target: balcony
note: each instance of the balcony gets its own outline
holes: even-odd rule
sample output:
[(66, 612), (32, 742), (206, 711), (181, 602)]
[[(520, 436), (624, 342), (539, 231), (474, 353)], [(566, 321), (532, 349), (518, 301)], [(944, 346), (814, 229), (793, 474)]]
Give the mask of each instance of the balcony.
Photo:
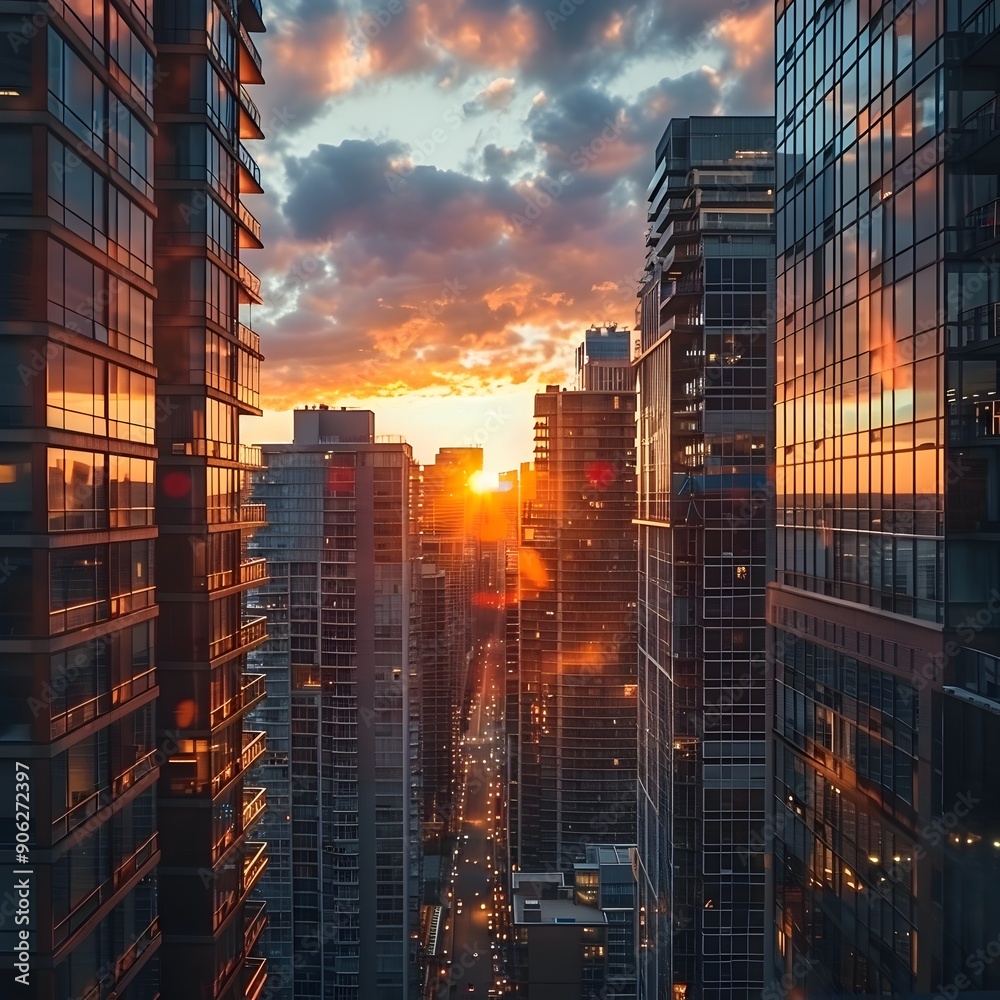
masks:
[(262, 59), (257, 48), (245, 26), (241, 23), (239, 31), (239, 37), (242, 45), (239, 70), (241, 81), (248, 84), (264, 84), (264, 78), (262, 72)]
[(1000, 234), (1000, 199), (995, 199), (976, 208), (965, 217), (964, 224), (969, 243), (969, 249), (976, 249), (997, 239)]
[(267, 849), (267, 842), (248, 842), (244, 845), (249, 853), (244, 857), (243, 866), (242, 891), (245, 896), (258, 882), (268, 864)]
[(967, 46), (967, 56), (976, 56), (975, 63), (995, 63), (997, 56), (997, 44), (1000, 39), (998, 32), (1000, 28), (1000, 0), (986, 0), (962, 23), (962, 31), (966, 38)]
[(211, 711), (210, 724), (213, 729), (252, 708), (262, 700), (266, 693), (264, 684), (265, 674), (245, 674), (243, 678), (242, 686), (237, 693)]
[(263, 583), (268, 579), (266, 558), (259, 558), (246, 561), (240, 564), (240, 584)]
[(244, 621), (241, 627), (240, 636), (240, 646), (243, 647), (264, 641), (267, 637), (267, 620), (266, 616), (258, 616)]
[(241, 504), (240, 509), (240, 515), (239, 519), (241, 523), (251, 525), (262, 525), (266, 524), (266, 505), (262, 503), (252, 503), (250, 504)]
[(261, 117), (259, 109), (251, 97), (245, 86), (241, 84), (239, 88), (240, 112), (240, 139), (264, 139), (264, 134), (261, 128)]
[(247, 25), (252, 31), (263, 32), (265, 28), (262, 17), (262, 11), (261, 0), (237, 0), (239, 11), (239, 16), (241, 23)]
[(158, 835), (154, 833), (147, 841), (138, 848), (132, 856), (116, 869), (113, 876), (113, 885), (116, 890), (130, 879), (159, 852)]
[[(261, 237), (261, 227), (260, 223), (244, 204), (241, 200), (238, 204), (238, 217), (243, 229), (240, 235), (240, 248), (262, 249), (263, 245)], [(250, 239), (244, 238), (245, 233)]]
[(266, 903), (262, 901), (258, 903), (248, 903), (245, 910), (244, 951), (249, 954), (255, 945), (267, 923)]
[(266, 788), (259, 788), (243, 787), (243, 807), (242, 811), (244, 832), (249, 830), (266, 808)]
[(142, 779), (157, 769), (156, 758), (159, 752), (155, 750), (147, 753), (115, 778), (112, 784), (113, 797), (117, 798), (134, 785), (139, 783)]
[(103, 693), (63, 713), (53, 715), (50, 721), (50, 738), (55, 739), (89, 722), (155, 687), (155, 670), (151, 669), (118, 685), (109, 692)]
[(240, 344), (255, 354), (260, 355), (260, 339), (259, 335), (240, 322), (237, 326), (237, 338)]
[(243, 748), (241, 758), (241, 767), (244, 772), (252, 767), (263, 754), (266, 748), (266, 732), (250, 732), (244, 731), (243, 736)]
[(241, 286), (241, 290), (246, 293), (247, 299), (254, 304), (260, 305), (264, 303), (261, 294), (261, 279), (253, 272), (242, 261), (238, 261), (236, 268)]
[(158, 917), (154, 917), (151, 923), (115, 963), (115, 978), (116, 982), (121, 980), (149, 948), (158, 942), (160, 935), (158, 923)]
[(267, 981), (266, 959), (258, 958), (246, 959), (244, 966), (246, 983), (244, 991), (245, 1000), (258, 1000), (262, 994)]
[(958, 334), (958, 342), (949, 345), (955, 347), (967, 347), (972, 345), (983, 344), (996, 338), (1000, 329), (1000, 302), (993, 302), (988, 304), (965, 310), (959, 315)]
[(261, 182), (260, 168), (241, 141), (238, 146), (239, 161), (241, 166), (240, 179), (240, 193), (258, 194), (263, 193)]
[(969, 156), (976, 154), (982, 156), (987, 154), (992, 156), (994, 150), (993, 142), (1000, 134), (1000, 97), (993, 97), (966, 117), (961, 126), (961, 150), (964, 155)]

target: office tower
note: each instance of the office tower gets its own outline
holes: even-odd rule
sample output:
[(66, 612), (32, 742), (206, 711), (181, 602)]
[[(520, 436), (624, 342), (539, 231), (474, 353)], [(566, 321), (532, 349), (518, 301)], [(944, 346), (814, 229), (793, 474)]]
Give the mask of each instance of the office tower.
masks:
[(567, 391), (551, 386), (535, 397), (535, 446), (536, 498), (525, 506), (520, 552), (520, 622), (517, 864), (521, 870), (566, 870), (583, 857), (585, 844), (598, 840), (632, 841), (635, 828), (636, 679), (635, 640), (636, 553), (635, 548), (635, 393), (629, 392)]
[(764, 681), (767, 463), (770, 449), (770, 359), (774, 278), (773, 119), (762, 117), (672, 119), (658, 145), (649, 196), (646, 268), (641, 288), (635, 349), (638, 393), (639, 475), (639, 802), (640, 996), (693, 1000), (749, 1000), (762, 990), (764, 887), (762, 840), (766, 739)]
[(631, 365), (632, 349), (632, 335), (628, 328), (618, 329), (617, 324), (610, 324), (604, 327), (598, 326), (592, 327), (585, 331), (585, 339), (576, 350), (576, 390), (634, 391), (635, 373)]
[[(153, 36), (149, 3), (108, 2), (95, 17), (90, 5), (32, 4), (0, 3), (0, 161), (0, 560), (3, 581), (0, 585), (0, 755), (6, 791), (3, 806), (4, 915), (0, 925), (0, 973), (4, 994), (56, 1000), (114, 989), (122, 1000), (148, 1000), (155, 992), (162, 923), (158, 923), (155, 869), (164, 843), (157, 826), (155, 788), (167, 735), (157, 737), (155, 717), (154, 471), (153, 216)], [(30, 908), (27, 926), (12, 919), (22, 897)], [(15, 856), (15, 834), (27, 835), (28, 853)], [(27, 961), (15, 954), (27, 945)]]
[[(450, 836), (456, 832), (458, 820), (454, 806), (459, 777), (459, 739), (462, 731), (473, 646), (474, 600), (480, 578), (480, 542), (474, 506), (473, 477), (483, 469), (483, 450), (478, 447), (440, 448), (434, 463), (421, 467), (418, 516), (421, 556), (425, 565), (444, 573), (445, 629), (436, 636), (437, 651), (447, 657), (445, 678), (428, 676), (428, 685), (422, 692), (423, 751), (421, 758), (425, 803), (425, 821), (432, 836)], [(446, 664), (437, 662), (436, 671)]]
[(1000, 964), (976, 954), (1000, 932), (1000, 780), (992, 761), (1000, 727), (1000, 700), (994, 679), (1000, 643), (998, 621), (997, 360), (998, 116), (1000, 32), (994, 3), (778, 3), (777, 5), (778, 314), (776, 440), (777, 565), (769, 601), (775, 696), (773, 782), (774, 976), (791, 975), (805, 998), (852, 992), (887, 995), (1000, 989)]
[[(247, 472), (260, 463), (255, 451), (240, 448), (239, 416), (259, 414), (260, 339), (250, 328), (250, 307), (261, 302), (259, 280), (244, 264), (243, 250), (261, 247), (259, 224), (242, 199), (261, 192), (260, 172), (243, 141), (262, 138), (260, 116), (246, 86), (262, 83), (261, 60), (249, 33), (264, 31), (259, 0), (234, 4), (195, 0), (188, 3), (155, 3), (158, 80), (152, 98), (158, 131), (154, 142), (138, 143), (129, 113), (114, 115), (118, 161), (135, 172), (139, 152), (155, 164), (157, 213), (153, 236), (157, 298), (153, 306), (157, 426), (157, 593), (159, 604), (157, 737), (176, 742), (160, 774), (158, 812), (162, 854), (159, 885), (163, 1000), (188, 999), (195, 983), (205, 997), (255, 999), (266, 985), (266, 963), (250, 954), (264, 921), (261, 903), (250, 896), (267, 862), (264, 843), (251, 838), (263, 805), (263, 792), (245, 785), (245, 774), (264, 750), (265, 733), (246, 730), (245, 714), (264, 697), (263, 678), (246, 672), (246, 655), (266, 638), (264, 618), (244, 616), (245, 592), (260, 581), (263, 565), (246, 557), (247, 537), (262, 523), (263, 507), (243, 503)], [(129, 206), (117, 196), (119, 228)], [(139, 314), (129, 301), (132, 322)]]
[[(416, 827), (419, 787), (415, 787), (411, 718), (416, 697), (411, 660), (411, 616), (420, 570), (413, 518), (416, 471), (408, 444), (375, 438), (373, 412), (321, 407), (294, 411), (294, 443), (263, 445), (264, 472), (257, 478), (253, 499), (266, 507), (267, 525), (254, 539), (254, 551), (267, 558), (270, 583), (255, 594), (255, 604), (275, 622), (272, 640), (254, 657), (267, 675), (268, 696), (259, 711), (261, 720), (283, 720), (278, 752), (263, 763), (255, 779), (285, 798), (291, 861), (291, 891), (276, 878), (261, 882), (270, 915), (283, 934), (268, 937), (267, 947), (283, 958), (272, 972), (275, 986), (294, 998), (395, 999), (413, 996), (418, 905), (419, 841)], [(291, 928), (292, 957), (286, 953)]]

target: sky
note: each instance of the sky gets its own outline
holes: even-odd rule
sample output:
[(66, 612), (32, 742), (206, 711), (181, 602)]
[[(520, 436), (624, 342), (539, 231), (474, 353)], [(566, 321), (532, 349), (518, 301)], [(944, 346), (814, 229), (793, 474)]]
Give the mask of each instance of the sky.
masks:
[(645, 196), (657, 143), (671, 116), (773, 113), (773, 0), (273, 0), (265, 3), (267, 34), (254, 36), (263, 57), (266, 86), (252, 88), (267, 138), (247, 145), (261, 165), (266, 194), (245, 199), (262, 224), (265, 250), (245, 252), (245, 261), (263, 280), (265, 305), (252, 313), (266, 358), (261, 377), (263, 417), (246, 420), (242, 437), (257, 442), (291, 440), (291, 409), (321, 403), (371, 408), (376, 413), (376, 433), (405, 435), (420, 462), (431, 462), (438, 447), (482, 444), (485, 467), (499, 472), (531, 459), (533, 395), (547, 384), (570, 384), (574, 349), (588, 326), (612, 322), (632, 328), (644, 252)]

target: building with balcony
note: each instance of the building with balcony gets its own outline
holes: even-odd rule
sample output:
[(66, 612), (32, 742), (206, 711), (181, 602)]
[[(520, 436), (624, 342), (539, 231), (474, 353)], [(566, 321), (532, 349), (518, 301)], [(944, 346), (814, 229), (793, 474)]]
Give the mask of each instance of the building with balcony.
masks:
[(766, 740), (764, 667), (771, 355), (774, 276), (774, 120), (762, 117), (672, 119), (658, 145), (649, 195), (646, 269), (640, 286), (635, 350), (638, 402), (639, 625), (638, 630), (638, 776), (639, 990), (642, 997), (696, 1000), (753, 1000), (763, 987), (764, 881), (762, 841)]
[[(31, 996), (138, 999), (190, 995), (192, 982), (212, 998), (256, 998), (267, 973), (250, 955), (254, 925), (245, 909), (244, 840), (264, 801), (241, 783), (247, 758), (242, 716), (263, 694), (259, 679), (246, 675), (241, 655), (264, 635), (240, 610), (240, 592), (263, 567), (244, 565), (238, 490), (245, 463), (236, 428), (237, 414), (256, 411), (258, 348), (240, 353), (253, 334), (239, 321), (240, 247), (261, 246), (238, 193), (260, 188), (237, 178), (241, 138), (261, 137), (242, 83), (260, 82), (258, 55), (252, 69), (239, 63), (253, 30), (263, 30), (258, 0), (225, 5), (86, 2), (0, 5), (5, 54), (0, 59), (0, 353), (4, 393), (0, 414), (0, 533), (6, 587), (0, 601), (0, 647), (8, 685), (0, 720), (0, 755), (22, 763), (32, 794)], [(14, 957), (14, 925), (0, 929), (5, 976)]]
[(416, 468), (408, 444), (376, 439), (372, 412), (317, 408), (294, 411), (294, 443), (263, 445), (264, 470), (257, 475), (252, 497), (267, 508), (267, 525), (251, 541), (253, 554), (267, 558), (269, 581), (253, 593), (252, 606), (269, 620), (269, 640), (251, 658), (266, 679), (267, 696), (251, 717), (268, 735), (268, 751), (252, 774), (252, 783), (266, 789), (271, 814), (261, 827), (270, 842), (281, 845), (259, 883), (270, 921), (261, 944), (271, 967), (269, 988), (275, 997), (392, 1000), (416, 995), (420, 856), (415, 730), (417, 665), (412, 661), (414, 592), (422, 583), (414, 523)]
[[(108, 2), (95, 17), (89, 5), (0, 3), (3, 54), (0, 58), (0, 542), (0, 653), (4, 690), (0, 705), (0, 756), (10, 791), (4, 804), (0, 851), (5, 871), (24, 870), (27, 925), (13, 920), (14, 878), (5, 881), (6, 915), (0, 923), (0, 970), (5, 992), (50, 1000), (107, 995), (112, 988), (122, 1000), (149, 1000), (157, 990), (162, 929), (158, 916), (155, 870), (162, 853), (155, 798), (163, 741), (157, 735), (154, 473), (155, 379), (153, 329), (153, 63), (156, 53), (150, 3)], [(31, 955), (20, 970), (16, 953), (23, 943)]]
[(458, 824), (455, 808), (460, 762), (458, 752), (467, 703), (470, 666), (473, 654), (474, 596), (479, 591), (481, 543), (475, 500), (469, 481), (483, 469), (483, 452), (481, 447), (440, 448), (434, 463), (421, 467), (417, 511), (421, 555), (426, 573), (443, 573), (443, 630), (433, 635), (434, 619), (440, 613), (427, 603), (426, 638), (421, 644), (427, 672), (421, 675), (426, 681), (421, 688), (421, 767), (422, 771), (424, 832), (429, 851), (437, 852), (441, 838), (453, 835)]
[(251, 835), (264, 807), (264, 795), (244, 779), (264, 749), (264, 735), (247, 729), (246, 716), (265, 696), (263, 678), (247, 671), (247, 654), (266, 639), (266, 621), (245, 611), (246, 592), (261, 582), (264, 565), (248, 556), (247, 539), (262, 523), (263, 509), (246, 504), (249, 471), (259, 466), (259, 454), (239, 444), (239, 417), (259, 414), (259, 343), (251, 328), (252, 306), (261, 304), (260, 283), (243, 261), (244, 251), (261, 247), (259, 228), (243, 198), (261, 192), (259, 172), (244, 143), (262, 138), (260, 117), (246, 86), (263, 83), (259, 56), (249, 33), (264, 31), (259, 0), (154, 4), (158, 75), (153, 103), (158, 132), (148, 152), (156, 172), (153, 253), (158, 296), (152, 308), (157, 385), (149, 404), (156, 407), (159, 634), (157, 736), (174, 743), (161, 770), (158, 806), (162, 853), (159, 888), (163, 999), (190, 997), (192, 985), (216, 1000), (255, 999), (264, 989), (267, 969), (251, 952), (262, 918), (256, 887), (267, 864), (267, 849)]
[(584, 856), (585, 844), (600, 840), (632, 841), (635, 828), (636, 674), (635, 645), (636, 550), (635, 545), (635, 392), (567, 391), (551, 385), (535, 397), (535, 497), (523, 506), (519, 555), (519, 622), (517, 784), (509, 790), (517, 825), (511, 832), (513, 854), (520, 870), (567, 870)]
[(1000, 734), (1000, 695), (994, 677), (1000, 651), (1000, 515), (996, 304), (1000, 299), (996, 211), (1000, 188), (998, 117), (1000, 26), (996, 2), (816, 4), (795, 0), (777, 3), (777, 171), (776, 578), (767, 595), (773, 690), (773, 795), (769, 801), (774, 904), (767, 920), (774, 978), (795, 969), (802, 996), (931, 994), (957, 982), (964, 992), (1000, 990), (1000, 966), (976, 953), (1000, 934), (1000, 779), (990, 762)]

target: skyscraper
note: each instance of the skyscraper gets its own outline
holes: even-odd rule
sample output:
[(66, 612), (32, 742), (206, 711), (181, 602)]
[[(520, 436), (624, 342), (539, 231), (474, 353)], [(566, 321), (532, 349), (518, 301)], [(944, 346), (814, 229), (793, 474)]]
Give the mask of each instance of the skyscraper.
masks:
[(636, 560), (633, 521), (635, 514), (635, 396), (634, 392), (567, 391), (551, 386), (535, 397), (535, 498), (525, 506), (520, 550), (518, 758), (517, 799), (516, 861), (521, 871), (545, 870), (567, 872), (585, 855), (585, 844), (601, 841), (631, 842), (635, 827), (635, 616)]
[[(247, 31), (262, 30), (260, 3), (179, 5), (113, 2), (0, 6), (3, 176), (0, 203), (0, 345), (4, 382), (1, 529), (7, 537), (2, 629), (6, 680), (3, 756), (27, 763), (36, 807), (31, 840), (37, 871), (31, 947), (32, 996), (187, 997), (196, 982), (206, 998), (257, 997), (265, 984), (266, 968), (249, 954), (264, 917), (244, 904), (264, 855), (244, 842), (261, 801), (245, 799), (241, 773), (263, 739), (244, 745), (242, 714), (263, 691), (243, 672), (242, 655), (264, 633), (259, 623), (241, 622), (240, 591), (256, 568), (241, 565), (241, 534), (251, 519), (238, 503), (246, 457), (239, 449), (236, 414), (256, 411), (258, 351), (254, 335), (238, 320), (237, 299), (256, 299), (260, 286), (239, 259), (239, 246), (260, 246), (257, 224), (240, 200), (240, 192), (260, 189), (255, 167), (239, 138), (260, 137), (259, 116), (242, 84), (260, 81), (260, 60)], [(13, 956), (13, 925), (6, 925), (2, 965)]]
[(1000, 650), (997, 461), (997, 319), (998, 77), (1000, 33), (995, 4), (845, 2), (823, 5), (796, 0), (777, 4), (778, 227), (777, 566), (768, 601), (775, 703), (772, 817), (775, 977), (790, 974), (807, 998), (845, 992), (900, 995), (940, 991), (957, 982), (964, 991), (1000, 989), (1000, 966), (976, 953), (1000, 934), (1000, 779), (991, 763), (1000, 733), (1000, 698), (994, 678)]
[[(427, 828), (448, 836), (457, 829), (456, 798), (459, 776), (458, 743), (462, 730), (473, 645), (474, 599), (480, 580), (480, 542), (470, 482), (483, 468), (483, 450), (478, 447), (450, 447), (439, 449), (434, 462), (421, 468), (417, 513), (421, 555), (424, 566), (443, 573), (444, 629), (435, 635), (425, 632), (426, 643), (433, 643), (436, 649), (424, 648), (422, 655), (432, 658), (422, 693), (422, 765)], [(428, 630), (437, 613), (429, 608)]]
[(640, 996), (678, 1000), (746, 1000), (761, 995), (764, 891), (762, 844), (765, 762), (764, 619), (771, 323), (769, 315), (774, 289), (773, 119), (761, 117), (672, 119), (658, 145), (649, 196), (646, 268), (640, 290), (635, 348), (638, 398), (639, 654), (638, 846)]
[[(164, 842), (158, 831), (155, 790), (161, 759), (155, 721), (154, 439), (153, 244), (153, 34), (151, 4), (116, 3), (87, 8), (44, 5), (41, 25), (20, 4), (0, 3), (3, 55), (0, 59), (0, 178), (0, 534), (0, 653), (4, 690), (0, 703), (0, 753), (5, 787), (2, 844), (5, 866), (13, 861), (15, 830), (27, 834), (30, 914), (27, 963), (14, 956), (22, 943), (11, 910), (0, 920), (0, 968), (5, 991), (58, 1000), (114, 987), (123, 1000), (149, 999), (157, 988), (156, 952), (162, 941), (154, 873)], [(15, 985), (13, 965), (21, 960), (29, 978)], [(13, 881), (3, 885), (4, 899), (15, 899)], [(15, 810), (15, 781), (24, 796)]]
[(280, 744), (259, 770), (261, 784), (282, 796), (288, 811), (275, 820), (289, 841), (291, 890), (277, 878), (261, 885), (280, 932), (265, 942), (275, 962), (274, 984), (295, 997), (389, 1000), (414, 995), (419, 859), (412, 717), (416, 695), (411, 649), (411, 617), (420, 566), (413, 520), (416, 470), (408, 444), (375, 438), (373, 412), (320, 408), (294, 411), (294, 443), (262, 446), (266, 469), (255, 484), (254, 499), (266, 507), (268, 524), (254, 540), (254, 551), (268, 559), (270, 582), (255, 594), (255, 604), (277, 622), (271, 642), (254, 656), (267, 676), (268, 697), (260, 709), (262, 719), (281, 721)]
[[(152, 103), (159, 131), (146, 152), (156, 169), (155, 276), (158, 295), (152, 311), (157, 382), (157, 594), (159, 605), (157, 736), (174, 744), (162, 769), (158, 803), (162, 853), (159, 892), (163, 1000), (190, 996), (192, 983), (218, 1000), (260, 996), (266, 980), (265, 960), (249, 955), (264, 921), (261, 903), (249, 899), (267, 861), (265, 843), (249, 839), (264, 803), (261, 790), (245, 786), (243, 777), (264, 750), (265, 733), (246, 730), (245, 714), (264, 697), (263, 678), (246, 672), (246, 655), (266, 638), (266, 620), (244, 615), (245, 592), (261, 580), (263, 565), (246, 555), (247, 538), (262, 522), (263, 507), (244, 503), (247, 473), (259, 463), (259, 454), (239, 445), (239, 416), (259, 414), (260, 338), (250, 328), (251, 307), (261, 303), (259, 279), (245, 266), (243, 250), (261, 247), (259, 224), (242, 198), (261, 192), (260, 172), (243, 141), (262, 138), (259, 114), (246, 85), (262, 83), (261, 59), (249, 33), (264, 31), (259, 0), (238, 2), (155, 3), (158, 80)], [(127, 111), (116, 118), (117, 158), (123, 164), (138, 148)]]

